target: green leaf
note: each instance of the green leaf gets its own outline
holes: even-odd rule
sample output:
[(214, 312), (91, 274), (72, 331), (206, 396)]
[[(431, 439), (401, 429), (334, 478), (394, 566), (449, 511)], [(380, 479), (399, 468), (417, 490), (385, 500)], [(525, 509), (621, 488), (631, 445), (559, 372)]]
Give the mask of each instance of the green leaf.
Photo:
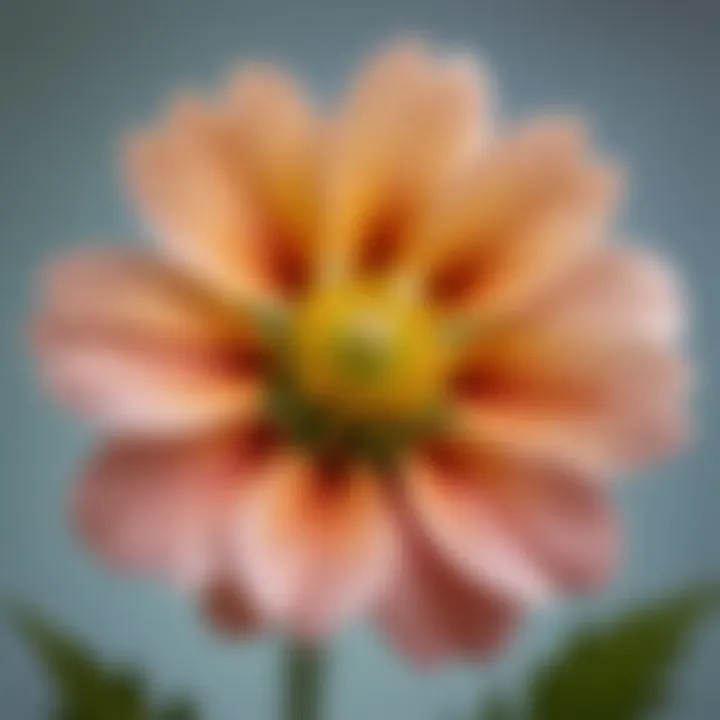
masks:
[(155, 707), (143, 678), (135, 672), (105, 664), (91, 650), (65, 630), (60, 629), (36, 611), (20, 607), (13, 612), (13, 618), (19, 631), (32, 648), (53, 682), (57, 693), (57, 702), (53, 718), (60, 720), (194, 720), (200, 717), (193, 705), (184, 700), (175, 700), (160, 708)]
[(537, 671), (529, 695), (529, 720), (639, 720), (663, 701), (669, 672), (684, 649), (684, 645), (698, 621), (720, 603), (720, 590), (716, 585), (692, 589), (633, 611), (611, 623), (579, 634), (572, 639), (554, 661)]
[[(670, 597), (631, 611), (620, 618), (578, 633), (560, 650), (554, 659), (536, 671), (527, 696), (526, 710), (523, 716), (526, 720), (639, 720), (663, 703), (669, 673), (696, 624), (720, 604), (720, 586), (713, 584), (689, 589)], [(496, 696), (490, 703), (480, 707), (476, 715), (477, 720), (510, 720), (515, 716)]]

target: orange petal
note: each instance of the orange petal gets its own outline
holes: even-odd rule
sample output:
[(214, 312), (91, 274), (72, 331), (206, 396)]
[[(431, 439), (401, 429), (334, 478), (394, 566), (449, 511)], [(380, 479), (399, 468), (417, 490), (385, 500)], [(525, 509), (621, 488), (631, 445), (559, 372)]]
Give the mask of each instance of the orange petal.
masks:
[(532, 204), (545, 199), (544, 191), (555, 188), (557, 181), (566, 179), (568, 170), (575, 169), (584, 144), (584, 128), (575, 120), (540, 121), (532, 122), (504, 138), (499, 139), (467, 169), (465, 173), (419, 216), (412, 228), (418, 249), (415, 259), (419, 269), (426, 271), (438, 263), (444, 263), (470, 243), (483, 247), (492, 242), (499, 234), (512, 227), (519, 218), (524, 218)]
[(286, 252), (296, 251), (299, 255), (298, 262), (307, 263), (317, 222), (319, 156), (321, 150), (319, 121), (305, 96), (292, 80), (271, 67), (255, 66), (241, 71), (232, 83), (229, 111), (239, 146), (239, 150), (248, 179), (280, 236), (276, 240), (287, 244)]
[(601, 239), (603, 224), (615, 194), (615, 177), (611, 170), (584, 159), (582, 131), (577, 121), (557, 120), (535, 122), (500, 143), (483, 157), (461, 182), (421, 217), (409, 245), (417, 250), (409, 265), (425, 279), (432, 298), (456, 312), (477, 314), (486, 319), (508, 312), (575, 262)]
[(188, 270), (231, 299), (255, 303), (278, 304), (283, 289), (281, 249), (273, 241), (272, 218), (263, 215), (238, 146), (238, 140), (228, 118), (196, 101), (189, 100), (176, 104), (165, 127), (155, 132), (138, 135), (130, 139), (127, 147), (125, 167), (130, 190), (165, 250)]
[(606, 167), (588, 169), (584, 174), (580, 173), (572, 186), (528, 223), (527, 227), (519, 228), (516, 235), (494, 253), (481, 283), (464, 300), (462, 312), (465, 316), (484, 318), (506, 317), (518, 309), (529, 306), (543, 293), (585, 260), (605, 239), (609, 209), (613, 205), (618, 179), (614, 169)]
[(256, 427), (219, 435), (157, 443), (135, 440), (116, 440), (101, 449), (88, 465), (74, 499), (74, 514), (79, 530), (91, 547), (110, 563), (127, 569), (165, 576), (190, 587), (201, 587), (224, 569), (221, 543), (228, 507), (236, 503), (241, 490), (253, 479), (267, 446)]
[(363, 73), (335, 127), (327, 169), (326, 215), (321, 229), (325, 250), (320, 260), (323, 271), (331, 277), (355, 270), (377, 272), (389, 266), (401, 251), (396, 242), (402, 240), (408, 219), (466, 163), (481, 139), (483, 103), (477, 69), (464, 58), (434, 59), (417, 45), (395, 46), (377, 58)]
[(604, 579), (612, 567), (615, 556), (615, 529), (608, 503), (598, 487), (583, 477), (560, 472), (551, 466), (520, 461), (483, 451), (457, 441), (448, 440), (436, 443), (415, 459), (407, 471), (407, 490), (409, 501), (429, 536), (448, 560), (469, 578), (515, 602), (537, 602), (564, 588), (575, 588)]
[(456, 657), (484, 657), (493, 653), (506, 641), (518, 623), (520, 607), (495, 593), (491, 587), (484, 588), (468, 580), (440, 553), (416, 521), (409, 519), (403, 524), (403, 551), (400, 569), (378, 608), (377, 621), (397, 649), (421, 666)]
[(191, 284), (148, 256), (109, 250), (97, 250), (79, 254), (54, 264), (47, 274), (44, 297), (32, 330), (44, 377), (58, 396), (101, 424), (115, 429), (172, 432), (223, 422), (246, 414), (257, 403), (259, 359), (257, 340), (248, 322), (232, 317)]
[(608, 250), (601, 253), (534, 306), (506, 326), (482, 336), (461, 365), (454, 380), (459, 423), (479, 442), (494, 444), (509, 451), (533, 455), (596, 471), (616, 471), (665, 453), (677, 446), (687, 435), (688, 369), (678, 350), (671, 348), (682, 324), (683, 311), (676, 288), (655, 260), (630, 251)]
[[(688, 376), (684, 362), (674, 357), (648, 353), (634, 357), (626, 353), (601, 367), (596, 364), (589, 366), (590, 374), (558, 380), (556, 371), (542, 379), (536, 369), (531, 378), (516, 378), (515, 386), (502, 386), (499, 394), (494, 391), (476, 391), (470, 396), (465, 390), (457, 399), (456, 426), (468, 437), (511, 453), (562, 463), (579, 470), (606, 473), (615, 473), (648, 463), (675, 451), (688, 440), (689, 428), (687, 398)], [(622, 359), (628, 362), (625, 372), (617, 370)]]
[(297, 458), (280, 463), (274, 473), (242, 504), (237, 525), (236, 548), (237, 560), (249, 592), (267, 618), (286, 629), (305, 636), (325, 635), (342, 622), (365, 609), (382, 590), (394, 565), (395, 555), (394, 525), (377, 479), (364, 471), (334, 468), (323, 468)]

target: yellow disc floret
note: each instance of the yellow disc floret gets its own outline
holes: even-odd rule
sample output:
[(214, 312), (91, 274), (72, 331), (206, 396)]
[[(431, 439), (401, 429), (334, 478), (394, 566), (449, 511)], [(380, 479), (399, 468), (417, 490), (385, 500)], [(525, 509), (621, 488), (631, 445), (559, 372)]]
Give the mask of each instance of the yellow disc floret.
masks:
[(439, 324), (429, 309), (383, 287), (371, 284), (349, 285), (318, 290), (298, 308), (292, 327), (290, 363), (299, 389), (302, 393), (346, 417), (367, 418), (407, 418), (425, 410), (439, 399), (446, 371), (447, 358)]

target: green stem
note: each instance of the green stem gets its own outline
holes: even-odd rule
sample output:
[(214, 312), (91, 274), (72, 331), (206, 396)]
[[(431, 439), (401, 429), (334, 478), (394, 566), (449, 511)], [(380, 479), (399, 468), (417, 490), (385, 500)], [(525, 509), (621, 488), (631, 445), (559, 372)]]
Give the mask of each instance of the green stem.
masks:
[(290, 641), (285, 657), (284, 676), (284, 720), (320, 720), (321, 714), (323, 667), (323, 651), (319, 646), (303, 643), (299, 641)]

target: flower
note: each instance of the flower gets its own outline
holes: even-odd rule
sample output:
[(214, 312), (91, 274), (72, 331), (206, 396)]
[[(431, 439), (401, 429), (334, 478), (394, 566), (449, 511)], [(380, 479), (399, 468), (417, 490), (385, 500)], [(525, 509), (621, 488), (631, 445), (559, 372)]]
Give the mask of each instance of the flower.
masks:
[(288, 78), (265, 66), (242, 70), (214, 105), (184, 97), (159, 126), (129, 139), (125, 166), (128, 183), (156, 242), (154, 249), (90, 249), (59, 260), (49, 268), (33, 332), (43, 377), (54, 392), (102, 428), (105, 440), (85, 471), (74, 501), (74, 518), (88, 542), (114, 565), (164, 575), (190, 588), (219, 627), (241, 633), (265, 626), (317, 638), (360, 613), (372, 613), (398, 648), (418, 661), (488, 653), (505, 639), (527, 607), (559, 594), (587, 590), (608, 578), (619, 552), (608, 478), (660, 458), (686, 437), (688, 365), (679, 341), (685, 312), (671, 268), (647, 251), (610, 241), (618, 171), (593, 151), (581, 121), (552, 116), (509, 127), (495, 119), (486, 84), (471, 58), (435, 56), (422, 45), (394, 45), (371, 62), (338, 112), (321, 116)]

